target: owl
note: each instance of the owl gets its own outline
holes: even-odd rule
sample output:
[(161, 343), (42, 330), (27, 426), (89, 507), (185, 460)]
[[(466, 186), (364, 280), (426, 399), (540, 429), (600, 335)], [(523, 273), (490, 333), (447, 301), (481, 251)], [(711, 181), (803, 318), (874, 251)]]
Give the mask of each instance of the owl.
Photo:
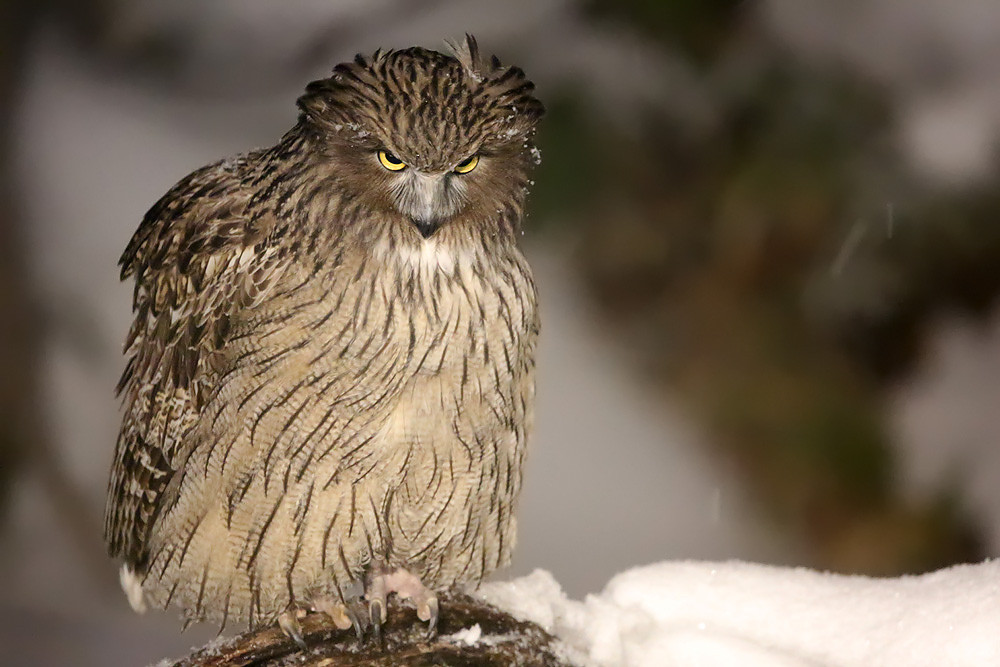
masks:
[(134, 319), (125, 343), (126, 365), (118, 388), (125, 409), (111, 472), (104, 526), (109, 553), (121, 561), (121, 582), (133, 607), (177, 608), (186, 621), (243, 622), (254, 628), (277, 621), (287, 634), (301, 642), (297, 618), (307, 611), (325, 612), (339, 628), (379, 628), (385, 619), (387, 595), (410, 601), (432, 632), (438, 616), (437, 593), (456, 585), (474, 584), (509, 561), (515, 541), (515, 510), (533, 415), (535, 351), (539, 326), (533, 277), (518, 245), (531, 171), (538, 158), (532, 139), (544, 109), (521, 69), (482, 57), (470, 36), (449, 55), (421, 48), (379, 51), (337, 66), (330, 77), (310, 83), (298, 101), (299, 118), (277, 144), (204, 167), (185, 177), (150, 209), (120, 258), (122, 280), (134, 280)]

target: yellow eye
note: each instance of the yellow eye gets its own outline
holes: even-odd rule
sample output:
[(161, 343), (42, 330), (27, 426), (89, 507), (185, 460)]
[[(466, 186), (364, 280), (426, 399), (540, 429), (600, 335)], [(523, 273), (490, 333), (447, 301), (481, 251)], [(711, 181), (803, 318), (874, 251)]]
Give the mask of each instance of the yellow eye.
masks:
[(454, 170), (457, 174), (466, 174), (475, 169), (479, 161), (478, 155), (473, 155), (456, 166)]
[(399, 171), (405, 168), (407, 165), (394, 155), (386, 150), (378, 150), (378, 159), (383, 167), (391, 171)]

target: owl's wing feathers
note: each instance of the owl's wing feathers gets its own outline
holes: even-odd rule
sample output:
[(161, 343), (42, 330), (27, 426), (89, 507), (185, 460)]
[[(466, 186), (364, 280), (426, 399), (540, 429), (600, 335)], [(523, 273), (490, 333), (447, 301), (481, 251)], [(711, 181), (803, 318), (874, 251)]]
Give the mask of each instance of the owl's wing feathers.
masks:
[(126, 342), (127, 363), (118, 386), (125, 411), (114, 460), (105, 519), (105, 535), (111, 554), (140, 569), (144, 561), (148, 532), (156, 518), (159, 497), (185, 455), (185, 436), (210, 393), (212, 357), (225, 343), (234, 311), (252, 304), (267, 288), (275, 271), (275, 260), (266, 239), (274, 224), (268, 213), (250, 212), (253, 192), (246, 177), (253, 154), (240, 159), (222, 162), (197, 170), (178, 183), (151, 208), (120, 259), (122, 279), (134, 278), (134, 320)]

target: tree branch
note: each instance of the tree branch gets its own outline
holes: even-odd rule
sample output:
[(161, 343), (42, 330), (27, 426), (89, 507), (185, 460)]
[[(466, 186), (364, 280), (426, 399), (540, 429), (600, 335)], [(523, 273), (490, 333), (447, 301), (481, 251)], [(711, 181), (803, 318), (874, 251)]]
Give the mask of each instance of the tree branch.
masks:
[(519, 620), (469, 595), (450, 592), (441, 598), (442, 611), (438, 634), (434, 639), (427, 640), (427, 624), (417, 619), (414, 610), (393, 600), (390, 604), (381, 647), (375, 643), (369, 632), (363, 642), (359, 642), (353, 630), (337, 630), (324, 614), (310, 614), (301, 620), (303, 636), (308, 648), (303, 652), (275, 626), (245, 633), (221, 643), (214, 642), (182, 660), (168, 664), (172, 667), (333, 667), (347, 666), (357, 667), (437, 665), (448, 666), (505, 666), (515, 664), (527, 667), (564, 667), (569, 665), (557, 639), (536, 624)]

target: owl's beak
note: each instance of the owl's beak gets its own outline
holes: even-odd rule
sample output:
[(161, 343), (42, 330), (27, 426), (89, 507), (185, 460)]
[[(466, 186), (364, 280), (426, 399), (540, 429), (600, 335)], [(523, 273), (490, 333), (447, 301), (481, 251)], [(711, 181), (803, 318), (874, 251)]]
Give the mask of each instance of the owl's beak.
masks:
[(411, 218), (412, 221), (423, 238), (426, 239), (430, 237), (437, 230), (440, 225), (440, 221), (437, 219)]
[(451, 191), (449, 173), (424, 173), (414, 169), (407, 174), (398, 191), (400, 196), (397, 205), (402, 213), (407, 215), (423, 238), (426, 239), (433, 235), (447, 218), (454, 213), (457, 202)]

